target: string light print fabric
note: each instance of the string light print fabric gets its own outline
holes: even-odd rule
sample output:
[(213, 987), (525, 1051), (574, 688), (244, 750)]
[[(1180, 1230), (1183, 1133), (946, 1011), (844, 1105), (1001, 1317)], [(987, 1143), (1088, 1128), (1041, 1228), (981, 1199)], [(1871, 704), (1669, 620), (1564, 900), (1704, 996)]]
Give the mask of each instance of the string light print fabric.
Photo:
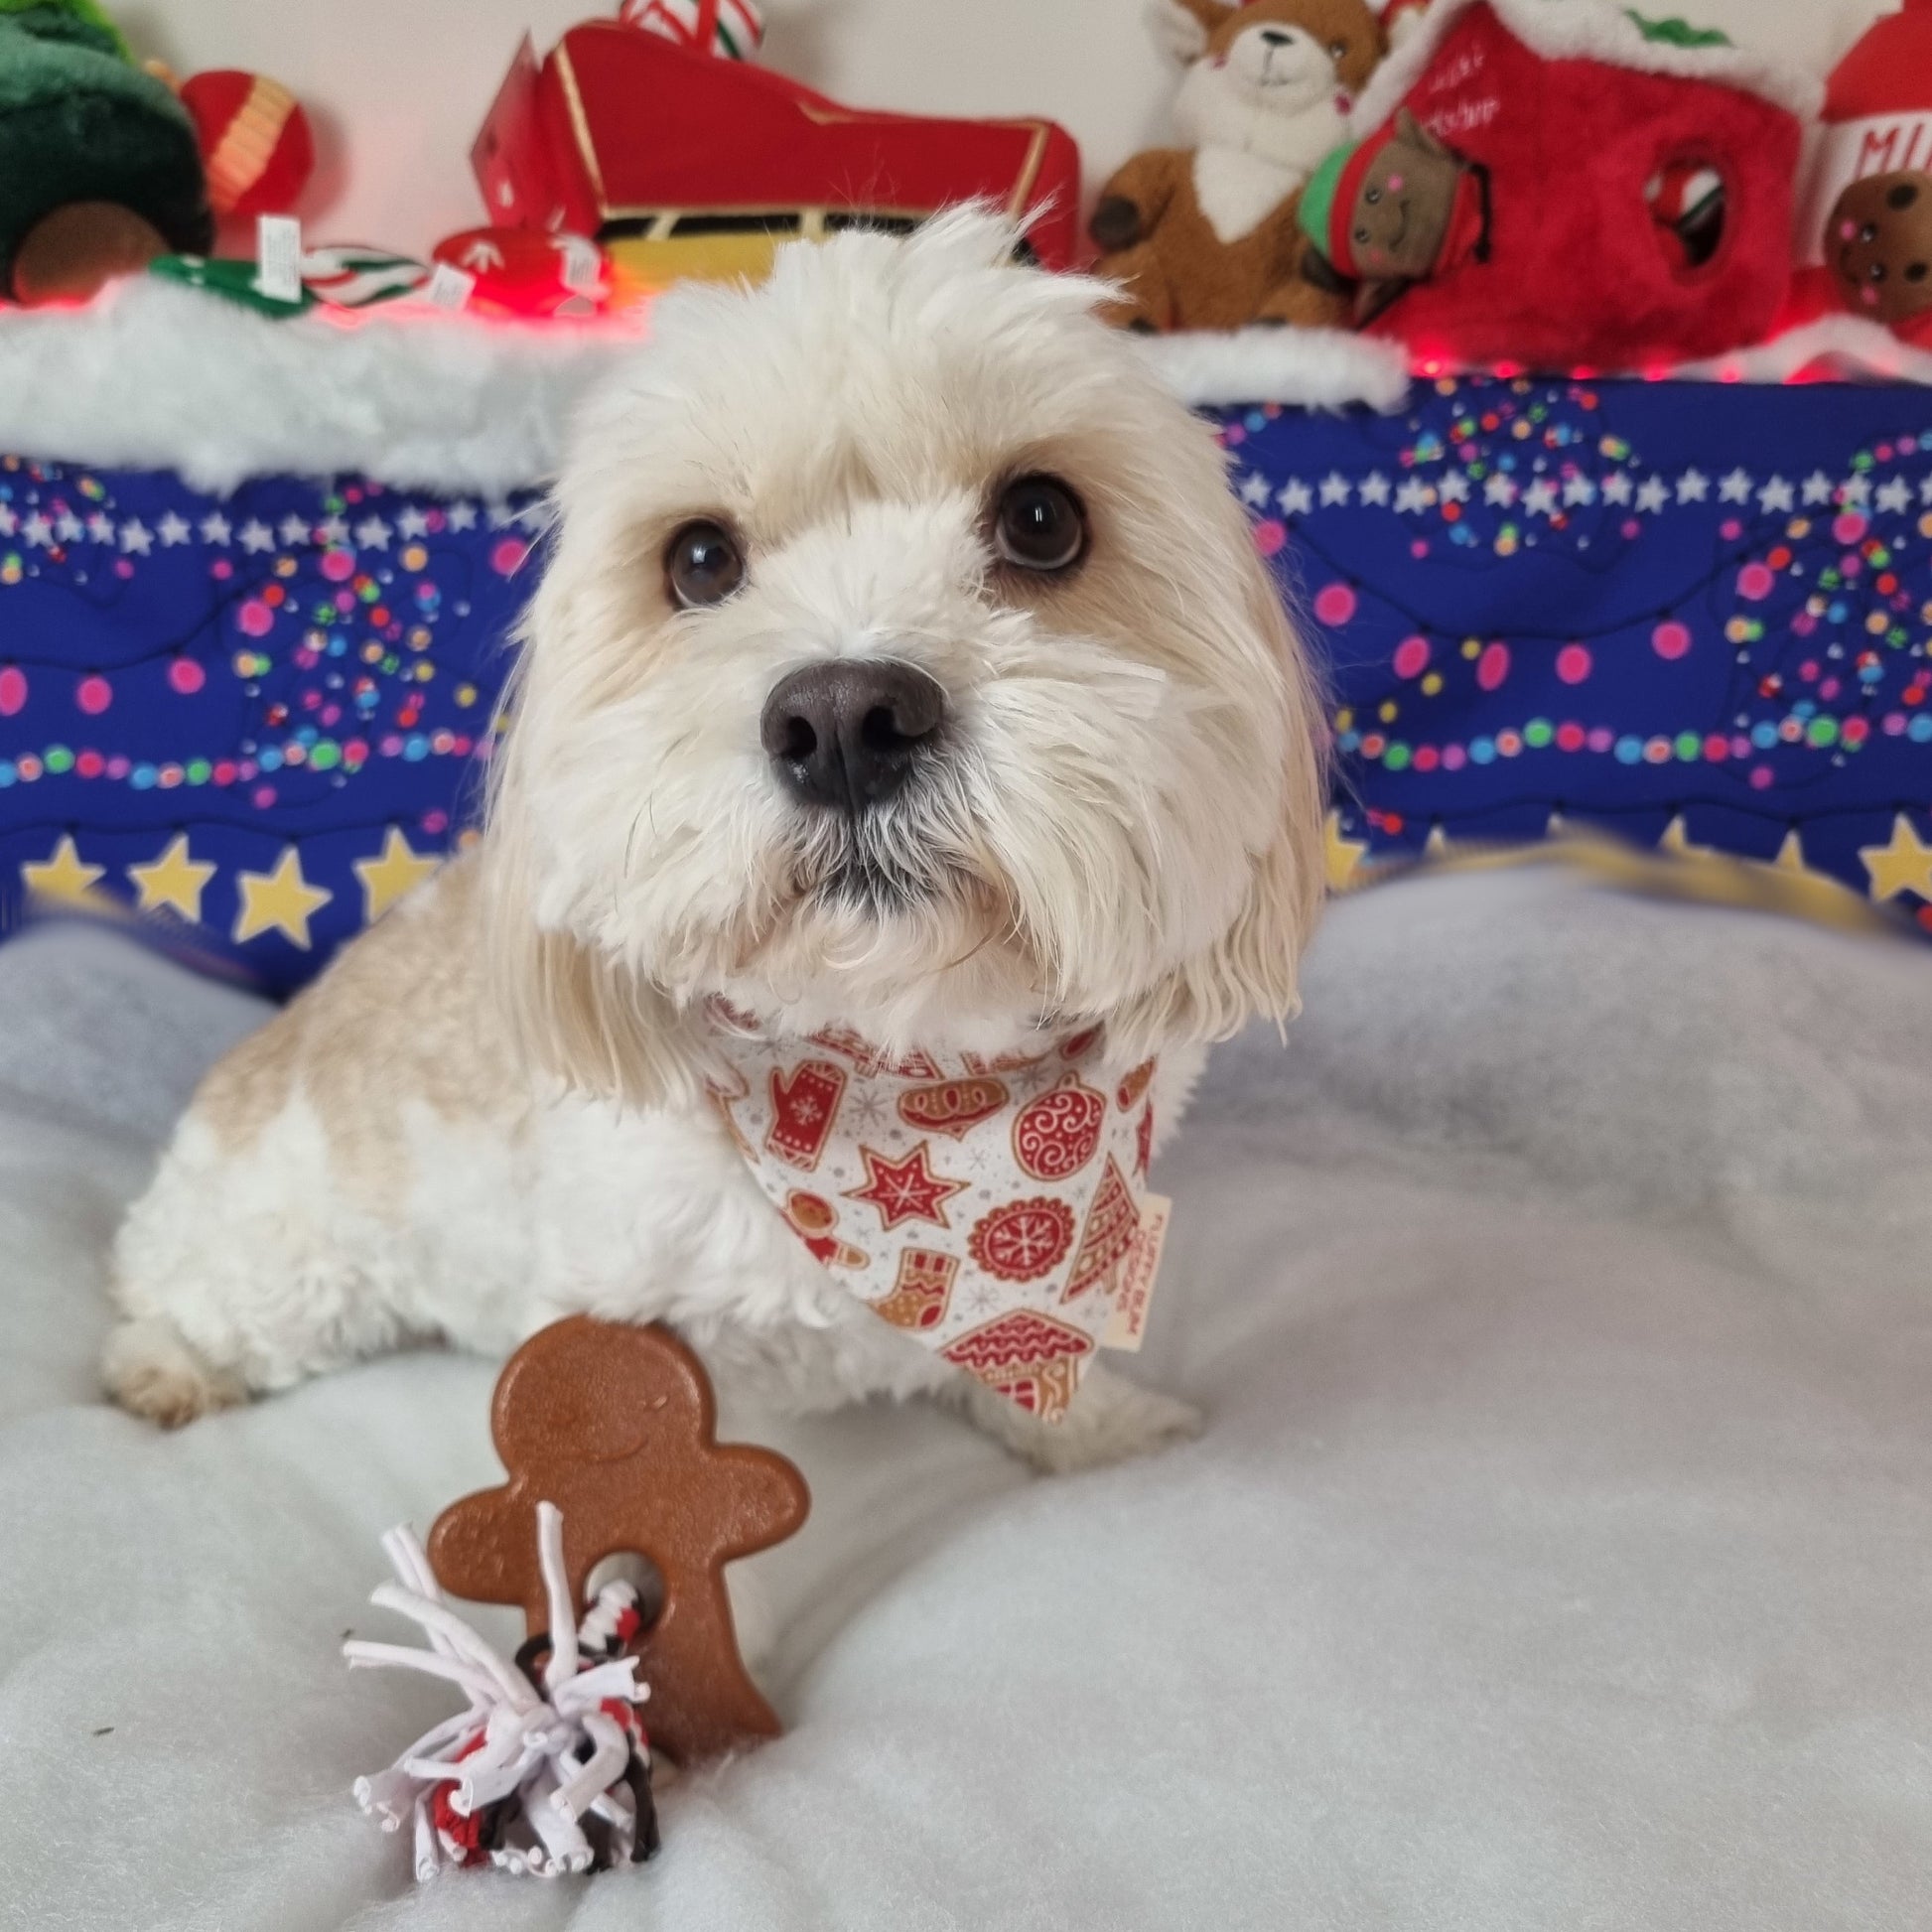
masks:
[(814, 1258), (879, 1314), (1024, 1408), (1057, 1421), (1109, 1333), (1118, 1298), (1136, 1270), (1145, 1278), (1158, 1258), (1140, 1252), (1164, 1225), (1145, 1190), (1154, 1133), (1153, 1060), (1124, 1073), (1107, 1071), (1100, 1029), (1044, 1043), (1036, 1054), (949, 1058), (920, 1051), (891, 1061), (856, 1034), (826, 1030), (802, 1041), (767, 1036), (755, 1020), (713, 1003), (710, 1036), (730, 1078), (713, 1084), (713, 1099), (758, 1185)]
[[(1330, 884), (1345, 889), (1445, 845), (1537, 842), (1554, 829), (1607, 831), (1639, 847), (1725, 853), (1846, 891), (1932, 933), (1932, 392), (1899, 386), (1766, 386), (1493, 377), (1417, 382), (1403, 413), (1318, 415), (1274, 406), (1214, 412), (1260, 549), (1275, 562), (1328, 670), (1340, 766), (1327, 833)], [(225, 497), (196, 492), (171, 473), (86, 470), (0, 456), (0, 929), (10, 929), (24, 899), (110, 901), (148, 915), (148, 927), (279, 994), (293, 991), (430, 871), (474, 819), (512, 628), (537, 576), (533, 499), (445, 498), (358, 480), (253, 480)]]
[(166, 473), (109, 473), (0, 458), (0, 913), (17, 914), (28, 893), (56, 905), (108, 901), (152, 916), (148, 923), (274, 991), (292, 991), (436, 867), (474, 813), (507, 657), (503, 642), (536, 577), (532, 500), (440, 499), (359, 481), (256, 480), (223, 498), (201, 494)]
[(1330, 665), (1341, 769), (1329, 825), (1329, 879), (1338, 889), (1456, 841), (1523, 843), (1560, 829), (1608, 831), (1641, 847), (1716, 852), (1833, 881), (1932, 931), (1932, 393), (1903, 387), (1742, 385), (1510, 377), (1418, 382), (1405, 414), (1322, 417), (1263, 408), (1219, 415), (1237, 488)]

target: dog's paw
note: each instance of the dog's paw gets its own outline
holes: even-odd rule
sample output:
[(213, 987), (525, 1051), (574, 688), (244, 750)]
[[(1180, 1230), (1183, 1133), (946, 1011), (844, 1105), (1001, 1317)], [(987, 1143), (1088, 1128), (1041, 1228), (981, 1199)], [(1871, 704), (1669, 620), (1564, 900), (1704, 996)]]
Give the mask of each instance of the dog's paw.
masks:
[(1151, 1453), (1199, 1437), (1204, 1421), (1199, 1411), (1186, 1403), (1098, 1370), (1089, 1371), (1075, 1400), (1058, 1424), (1035, 1424), (1029, 1438), (1016, 1447), (1035, 1466), (1048, 1473), (1071, 1473), (1101, 1467)]
[(179, 1428), (209, 1412), (245, 1402), (247, 1391), (238, 1377), (206, 1363), (165, 1316), (125, 1318), (110, 1331), (104, 1346), (101, 1369), (104, 1388), (121, 1407), (166, 1429)]
[(1058, 1423), (1043, 1423), (999, 1394), (975, 1382), (968, 1399), (974, 1420), (1013, 1451), (1045, 1473), (1064, 1474), (1103, 1467), (1194, 1439), (1203, 1428), (1200, 1412), (1176, 1399), (1144, 1388), (1097, 1365), (1089, 1369), (1074, 1400)]

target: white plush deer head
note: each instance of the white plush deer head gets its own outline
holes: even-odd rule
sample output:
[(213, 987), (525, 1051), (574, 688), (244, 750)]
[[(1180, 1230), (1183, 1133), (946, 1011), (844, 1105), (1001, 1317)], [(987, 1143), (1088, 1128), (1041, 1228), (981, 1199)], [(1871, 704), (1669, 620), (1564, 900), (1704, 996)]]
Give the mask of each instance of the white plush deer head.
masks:
[(1236, 149), (1304, 176), (1344, 138), (1346, 111), (1385, 52), (1381, 25), (1365, 0), (1249, 0), (1241, 6), (1218, 0), (1155, 0), (1149, 15), (1158, 40), (1188, 69), (1174, 110), (1181, 139), (1197, 148)]

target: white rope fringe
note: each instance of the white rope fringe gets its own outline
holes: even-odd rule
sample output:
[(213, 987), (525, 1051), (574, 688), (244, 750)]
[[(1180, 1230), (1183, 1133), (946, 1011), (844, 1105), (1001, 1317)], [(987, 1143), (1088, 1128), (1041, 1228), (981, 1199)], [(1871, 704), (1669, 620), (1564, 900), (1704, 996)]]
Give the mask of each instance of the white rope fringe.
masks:
[[(403, 1668), (446, 1679), (466, 1692), (469, 1707), (418, 1737), (387, 1770), (355, 1780), (355, 1801), (389, 1833), (410, 1824), (416, 1877), (426, 1882), (448, 1867), (488, 1863), (513, 1872), (558, 1876), (650, 1858), (658, 1846), (647, 1740), (636, 1712), (650, 1691), (635, 1681), (637, 1659), (621, 1653), (639, 1627), (636, 1590), (622, 1581), (606, 1586), (580, 1621), (575, 1619), (563, 1554), (562, 1513), (547, 1501), (538, 1505), (538, 1557), (550, 1609), (551, 1636), (529, 1642), (510, 1664), (446, 1603), (420, 1544), (405, 1526), (389, 1531), (382, 1543), (398, 1582), (377, 1587), (370, 1600), (417, 1623), (428, 1649), (352, 1638), (342, 1647), (350, 1666)], [(524, 1661), (548, 1642), (541, 1671)]]

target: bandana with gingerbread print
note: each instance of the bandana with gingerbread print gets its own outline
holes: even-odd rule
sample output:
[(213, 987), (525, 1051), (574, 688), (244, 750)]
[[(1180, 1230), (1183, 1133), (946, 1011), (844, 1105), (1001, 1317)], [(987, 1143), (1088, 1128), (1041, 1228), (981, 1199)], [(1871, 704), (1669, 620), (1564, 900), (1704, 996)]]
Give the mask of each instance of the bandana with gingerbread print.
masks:
[(827, 1029), (803, 1040), (768, 1037), (755, 1021), (713, 1003), (711, 1036), (730, 1076), (713, 1083), (713, 1097), (756, 1180), (808, 1251), (874, 1311), (1042, 1419), (1059, 1419), (1099, 1345), (1136, 1346), (1167, 1205), (1145, 1191), (1153, 1131), (1152, 1060), (1121, 1076), (1103, 1073), (1104, 1035), (1095, 1028), (1020, 1055), (939, 1057), (922, 1051), (890, 1060), (854, 1033)]

